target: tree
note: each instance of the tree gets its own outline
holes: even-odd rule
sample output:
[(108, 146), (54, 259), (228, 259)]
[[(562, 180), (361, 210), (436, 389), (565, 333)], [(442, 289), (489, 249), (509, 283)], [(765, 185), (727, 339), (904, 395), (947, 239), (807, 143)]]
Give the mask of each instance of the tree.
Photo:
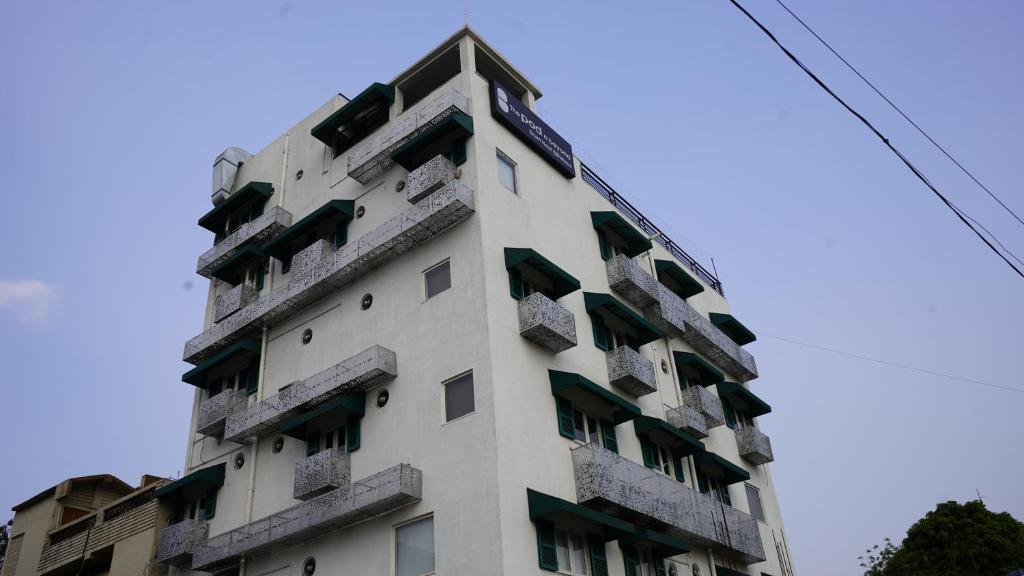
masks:
[(865, 551), (866, 556), (862, 556), (858, 557), (861, 567), (865, 568), (865, 576), (884, 576), (886, 568), (899, 547), (895, 546), (887, 536), (884, 540), (885, 545), (880, 549), (878, 544)]
[(1024, 566), (1024, 525), (1005, 512), (997, 514), (989, 511), (980, 500), (962, 504), (950, 501), (940, 504), (910, 528), (906, 537), (899, 546), (892, 546), (889, 554), (891, 543), (876, 555), (869, 549), (868, 562), (862, 562), (866, 576), (1004, 576), (1013, 570)]
[(5, 559), (10, 537), (10, 532), (13, 526), (13, 518), (7, 522), (7, 523), (0, 527), (0, 568), (2, 568)]

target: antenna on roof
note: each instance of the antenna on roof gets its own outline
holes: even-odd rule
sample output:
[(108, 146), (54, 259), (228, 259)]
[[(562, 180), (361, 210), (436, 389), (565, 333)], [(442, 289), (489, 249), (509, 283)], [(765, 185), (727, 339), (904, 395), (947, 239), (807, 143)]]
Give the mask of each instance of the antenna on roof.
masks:
[(464, 0), (464, 25), (468, 27), (469, 21), (469, 15), (468, 17), (469, 9), (469, 0)]

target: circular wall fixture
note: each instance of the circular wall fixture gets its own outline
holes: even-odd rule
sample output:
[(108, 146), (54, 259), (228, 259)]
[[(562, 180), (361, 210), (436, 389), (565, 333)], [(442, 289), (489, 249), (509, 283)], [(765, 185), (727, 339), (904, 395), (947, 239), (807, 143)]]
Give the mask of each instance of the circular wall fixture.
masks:
[(312, 339), (313, 333), (311, 329), (307, 328), (302, 332), (301, 341), (303, 345), (310, 343)]
[(283, 437), (279, 436), (274, 440), (272, 447), (272, 452), (276, 454), (281, 452), (283, 448), (284, 444)]
[(404, 191), (405, 187), (406, 187), (406, 183), (403, 179), (396, 184), (395, 188), (395, 192), (401, 193), (400, 192)]
[(296, 180), (301, 180), (304, 174), (304, 171), (300, 169), (296, 172), (295, 177)]
[(316, 563), (315, 558), (309, 557), (304, 562), (302, 571), (305, 576), (312, 576), (315, 572), (316, 567)]
[(241, 469), (244, 465), (245, 461), (245, 457), (243, 453), (239, 452), (234, 459), (234, 465), (235, 469)]
[(669, 367), (667, 361), (664, 359), (662, 359), (660, 364), (661, 368), (664, 373), (669, 373)]
[(359, 218), (363, 217), (365, 213), (365, 207), (361, 205), (356, 210), (356, 217)]
[(389, 393), (386, 389), (380, 391), (377, 396), (376, 405), (380, 408), (384, 407), (387, 403), (389, 399)]
[(361, 302), (361, 306), (362, 310), (367, 310), (372, 306), (373, 300), (373, 296), (368, 293), (362, 297)]

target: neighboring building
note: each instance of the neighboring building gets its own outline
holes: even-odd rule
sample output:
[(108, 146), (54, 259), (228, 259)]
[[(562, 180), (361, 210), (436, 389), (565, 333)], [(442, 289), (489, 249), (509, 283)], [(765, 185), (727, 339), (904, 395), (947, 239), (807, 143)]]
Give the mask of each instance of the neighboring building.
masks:
[(540, 91), (475, 33), (465, 27), (389, 83), (375, 83), (350, 100), (338, 95), (255, 155), (229, 148), (214, 164), (214, 208), (198, 222), (213, 233), (214, 246), (199, 258), (197, 272), (211, 280), (203, 332), (185, 344), (184, 359), (195, 366), (182, 379), (196, 387), (186, 466), (189, 473), (157, 495), (176, 507), (175, 522), (163, 532), (157, 559), (175, 567), (172, 573), (221, 572), (255, 575), (589, 574), (792, 575), (779, 507), (767, 464), (773, 460), (771, 446), (754, 421), (771, 410), (746, 384), (758, 375), (753, 357), (741, 347), (755, 337), (731, 315), (717, 278), (680, 249), (571, 153), (571, 147), (531, 112)]
[(54, 576), (77, 575), (146, 576), (167, 574), (166, 568), (154, 561), (160, 528), (168, 522), (167, 512), (154, 496), (155, 491), (169, 480), (146, 475), (136, 489), (111, 475), (103, 474), (68, 479), (13, 507), (15, 513), (10, 543), (0, 576)]

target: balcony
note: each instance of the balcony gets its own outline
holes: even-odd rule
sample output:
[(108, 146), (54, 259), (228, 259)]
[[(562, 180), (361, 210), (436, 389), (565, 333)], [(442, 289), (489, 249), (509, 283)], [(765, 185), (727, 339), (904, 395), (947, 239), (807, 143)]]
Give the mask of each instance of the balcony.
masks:
[(156, 554), (156, 562), (165, 563), (176, 566), (182, 566), (188, 564), (196, 548), (206, 542), (208, 531), (208, 525), (205, 520), (193, 519), (186, 519), (163, 529)]
[(246, 393), (241, 390), (227, 389), (212, 397), (205, 399), (201, 404), (197, 424), (197, 432), (210, 437), (219, 437), (223, 434), (227, 417), (242, 407), (246, 399)]
[(351, 482), (351, 471), (349, 454), (342, 448), (331, 448), (319, 452), (296, 463), (294, 473), (294, 482), (293, 495), (295, 499), (306, 501), (336, 489), (348, 486)]
[(237, 564), (241, 558), (271, 552), (306, 541), (328, 532), (344, 528), (371, 518), (377, 517), (422, 500), (422, 472), (407, 464), (400, 464), (344, 487), (333, 490), (317, 497), (231, 531), (212, 537), (196, 548), (192, 563), (192, 570), (216, 572)]
[(659, 283), (659, 302), (649, 312), (652, 321), (661, 328), (681, 338), (735, 377), (744, 382), (757, 377), (757, 369), (753, 356), (705, 318), (684, 300)]
[(666, 411), (666, 420), (673, 426), (698, 439), (702, 439), (708, 437), (708, 430), (707, 421), (703, 413), (687, 405), (683, 405)]
[(606, 270), (609, 287), (630, 302), (642, 309), (646, 309), (657, 303), (659, 298), (658, 283), (655, 278), (643, 270), (635, 261), (624, 254), (619, 254), (606, 262)]
[(311, 265), (309, 274), (292, 280), (270, 294), (258, 299), (186, 343), (183, 356), (185, 361), (196, 364), (225, 348), (234, 342), (259, 333), (262, 327), (276, 324), (331, 292), (342, 288), (376, 268), (380, 267), (433, 238), (470, 216), (474, 212), (473, 191), (460, 181), (454, 181), (369, 232), (357, 240), (349, 243)]
[(257, 299), (258, 292), (254, 287), (244, 283), (237, 286), (228, 292), (217, 296), (215, 300), (215, 308), (213, 322), (218, 323), (227, 317), (244, 308)]
[(292, 214), (286, 210), (276, 206), (251, 221), (241, 225), (235, 231), (199, 257), (197, 265), (197, 274), (210, 279), (213, 269), (236, 254), (242, 247), (258, 244), (274, 236), (289, 226), (292, 220)]
[(709, 495), (700, 493), (665, 475), (624, 458), (595, 444), (590, 444), (574, 448), (572, 454), (578, 503), (629, 520), (644, 526), (653, 527), (694, 544), (707, 547), (748, 564), (766, 560), (757, 523), (752, 517), (720, 502)]
[(768, 463), (774, 460), (770, 441), (768, 437), (757, 429), (752, 427), (744, 427), (735, 431), (736, 439), (740, 457), (756, 465), (760, 465)]
[(395, 353), (380, 346), (374, 346), (302, 381), (295, 382), (276, 394), (232, 414), (228, 417), (225, 425), (224, 438), (230, 441), (247, 444), (255, 437), (259, 437), (276, 429), (279, 423), (305, 409), (347, 392), (366, 391), (397, 377), (397, 361)]
[(626, 346), (622, 346), (606, 353), (606, 358), (610, 384), (619, 388), (636, 397), (656, 392), (657, 388), (653, 364), (638, 352)]
[(574, 315), (563, 307), (540, 292), (536, 292), (518, 301), (518, 311), (520, 334), (525, 338), (539, 345), (554, 354), (576, 346), (577, 341)]
[(437, 124), (457, 113), (470, 115), (468, 99), (449, 84), (438, 89), (421, 100), (352, 148), (348, 154), (348, 174), (363, 185), (395, 164), (390, 154), (410, 140)]
[(407, 197), (409, 202), (414, 204), (433, 193), (457, 178), (457, 168), (448, 158), (438, 155), (409, 173), (406, 179)]
[(684, 405), (693, 409), (702, 415), (705, 419), (707, 429), (711, 429), (725, 424), (725, 418), (721, 400), (706, 388), (699, 386), (692, 386), (682, 391), (682, 400)]

